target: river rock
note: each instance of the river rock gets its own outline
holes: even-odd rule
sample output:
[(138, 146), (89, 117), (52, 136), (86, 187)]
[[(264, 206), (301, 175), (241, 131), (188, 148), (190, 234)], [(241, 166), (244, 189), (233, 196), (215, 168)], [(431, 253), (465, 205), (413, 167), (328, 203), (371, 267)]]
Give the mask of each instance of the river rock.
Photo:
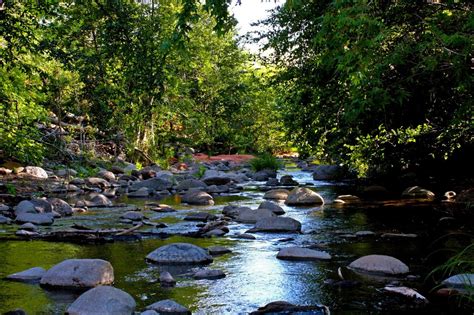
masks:
[(24, 282), (30, 282), (39, 281), (47, 271), (43, 268), (39, 267), (35, 267), (16, 273), (7, 276), (6, 279), (15, 281)]
[(146, 259), (152, 262), (160, 264), (205, 264), (210, 263), (214, 260), (209, 254), (207, 250), (192, 244), (184, 243), (172, 243), (174, 244), (165, 245), (160, 247), (147, 255)]
[(402, 198), (412, 198), (423, 199), (427, 199), (431, 200), (435, 198), (435, 194), (432, 192), (426, 189), (422, 188), (418, 186), (412, 186), (414, 187), (409, 187), (403, 191), (402, 196)]
[(203, 180), (204, 183), (210, 186), (211, 185), (217, 185), (217, 186), (221, 185), (225, 185), (229, 184), (232, 180), (231, 178), (223, 175), (219, 175), (221, 176), (216, 176), (204, 177)]
[[(112, 201), (104, 195), (103, 194), (99, 194), (95, 196), (89, 201), (86, 201), (85, 204), (86, 206), (93, 207), (109, 207), (113, 205)], [(78, 206), (77, 202), (76, 204), (76, 208)]]
[(143, 187), (147, 188), (151, 191), (156, 191), (156, 190), (160, 191), (164, 190), (171, 189), (173, 185), (171, 178), (165, 177), (166, 178), (160, 177), (154, 177), (142, 181), (136, 182), (128, 189), (131, 191), (135, 191)]
[(343, 170), (340, 166), (336, 165), (315, 165), (310, 168), (313, 170), (313, 179), (316, 180), (336, 180), (341, 178), (343, 174)]
[(323, 204), (324, 202), (323, 198), (317, 193), (308, 188), (301, 187), (297, 187), (290, 192), (285, 202), (288, 205), (308, 205)]
[(393, 257), (384, 255), (367, 255), (369, 256), (364, 256), (352, 262), (349, 266), (349, 268), (359, 271), (371, 273), (390, 275), (396, 275), (405, 274), (409, 272), (408, 266), (399, 260)]
[(73, 210), (71, 206), (65, 201), (61, 199), (57, 198), (49, 198), (47, 201), (50, 203), (54, 210), (63, 216), (70, 216), (73, 214)]
[(240, 212), (246, 210), (246, 209), (251, 210), (249, 207), (245, 207), (232, 205), (227, 205), (229, 206), (225, 206), (222, 211), (222, 214), (228, 217), (235, 218), (239, 215)]
[(269, 178), (265, 184), (267, 186), (276, 186), (280, 185), (280, 181), (276, 178)]
[(115, 174), (113, 172), (105, 170), (101, 171), (97, 174), (97, 175), (102, 178), (108, 181), (112, 181), (116, 179)]
[(46, 179), (48, 178), (48, 174), (47, 173), (43, 168), (35, 166), (27, 166), (26, 168), (25, 166), (24, 172), (29, 175), (36, 178)]
[(106, 180), (102, 178), (95, 177), (91, 177), (86, 179), (85, 180), (85, 184), (91, 187), (97, 187), (102, 189), (107, 188), (108, 188), (111, 186), (109, 182)]
[(290, 193), (291, 192), (285, 189), (273, 189), (275, 190), (271, 190), (265, 193), (263, 197), (264, 199), (281, 200), (286, 200), (287, 198)]
[(148, 187), (142, 187), (136, 191), (130, 192), (126, 195), (130, 198), (146, 198), (150, 196), (151, 192)]
[(25, 230), (32, 231), (36, 231), (38, 229), (37, 226), (32, 223), (28, 223), (30, 222), (22, 224), (19, 228)]
[(187, 308), (179, 304), (173, 300), (167, 299), (169, 300), (163, 300), (155, 303), (146, 307), (147, 310), (152, 310), (158, 312), (158, 314), (169, 315), (190, 315), (191, 313)]
[(16, 215), (18, 215), (24, 213), (30, 213), (34, 214), (41, 213), (49, 213), (53, 211), (53, 208), (50, 203), (49, 204), (46, 200), (40, 199), (33, 199), (31, 200), (24, 200), (19, 203), (14, 209)]
[(134, 221), (141, 221), (145, 218), (144, 214), (138, 211), (129, 211), (125, 213), (121, 216), (122, 219)]
[(422, 295), (415, 290), (407, 287), (401, 286), (397, 287), (393, 286), (388, 286), (384, 287), (384, 290), (388, 292), (400, 295), (416, 300), (420, 301), (424, 303), (428, 303), (428, 300)]
[(32, 223), (38, 225), (49, 225), (53, 224), (54, 220), (54, 216), (50, 213), (20, 213), (20, 214), (16, 216), (15, 221), (18, 223)]
[(352, 195), (339, 195), (334, 201), (334, 203), (339, 204), (356, 204), (361, 202), (360, 198), (356, 196)]
[(56, 175), (62, 177), (72, 177), (77, 175), (77, 171), (73, 170), (75, 169), (68, 168), (66, 169), (60, 169), (55, 172)]
[(296, 305), (283, 301), (276, 301), (268, 304), (262, 307), (258, 308), (258, 310), (253, 312), (249, 313), (250, 315), (273, 314), (301, 314), (324, 315), (329, 315), (329, 312), (327, 311), (327, 307), (317, 305), (313, 306), (306, 305), (302, 306), (300, 305)]
[(226, 276), (224, 272), (220, 270), (212, 269), (204, 269), (197, 271), (193, 276), (195, 279), (200, 280), (202, 279), (213, 280), (224, 278)]
[(289, 175), (285, 175), (280, 178), (280, 184), (284, 186), (297, 186), (299, 184), (298, 182), (294, 180), (293, 176)]
[(209, 213), (203, 212), (197, 212), (199, 213), (195, 213), (187, 215), (184, 219), (184, 220), (189, 221), (200, 221), (204, 222), (208, 221), (212, 221), (217, 219), (217, 216), (214, 215)]
[(160, 275), (159, 280), (162, 287), (171, 287), (175, 286), (176, 282), (176, 281), (171, 274), (167, 271), (163, 271)]
[(267, 218), (264, 218), (257, 221), (254, 228), (249, 231), (251, 232), (290, 232), (294, 233), (301, 232), (301, 223), (294, 219), (287, 217), (271, 217)]
[(277, 255), (277, 259), (290, 260), (294, 260), (298, 261), (299, 260), (303, 261), (312, 260), (329, 260), (332, 258), (331, 255), (325, 252), (306, 248), (296, 247), (288, 247), (280, 250)]
[(72, 287), (81, 288), (94, 287), (100, 285), (105, 285), (112, 284), (114, 280), (114, 271), (112, 265), (107, 261), (99, 259), (68, 259), (54, 266), (45, 273), (39, 284), (46, 286), (63, 287)]
[(229, 232), (227, 232), (221, 229), (215, 228), (217, 229), (213, 229), (203, 234), (204, 237), (219, 237), (223, 236)]
[(19, 230), (15, 232), (16, 237), (17, 236), (24, 237), (29, 237), (38, 236), (39, 234), (38, 232), (26, 230), (19, 229)]
[(213, 205), (214, 203), (213, 197), (207, 193), (202, 191), (189, 191), (189, 192), (185, 194), (182, 198), (182, 202), (187, 203), (191, 205)]
[(83, 293), (68, 307), (66, 313), (69, 315), (131, 315), (135, 312), (136, 303), (132, 296), (122, 290), (109, 286), (98, 286)]
[(371, 237), (376, 235), (376, 233), (372, 231), (367, 231), (363, 230), (365, 231), (358, 231), (354, 234), (358, 237)]
[(240, 234), (237, 234), (233, 236), (233, 238), (242, 239), (250, 240), (254, 240), (257, 238), (253, 235), (248, 233), (244, 233)]
[(373, 200), (383, 200), (389, 198), (390, 194), (386, 188), (382, 186), (378, 185), (373, 185), (364, 188), (362, 193), (365, 198)]
[(276, 178), (276, 170), (264, 169), (253, 174), (252, 178), (256, 181), (266, 181), (270, 178)]
[(275, 203), (270, 201), (264, 201), (259, 205), (258, 209), (266, 209), (271, 210), (274, 214), (278, 215), (282, 215), (286, 213), (285, 212), (282, 207), (281, 207)]
[(255, 223), (259, 220), (263, 218), (274, 217), (275, 215), (271, 210), (267, 209), (262, 209), (252, 210), (249, 208), (245, 208), (247, 209), (242, 209), (235, 220), (238, 222), (245, 223)]
[(466, 273), (464, 274), (458, 274), (450, 277), (442, 281), (443, 285), (450, 288), (461, 289), (473, 288), (474, 286), (474, 274), (470, 273)]
[(208, 185), (202, 181), (197, 179), (186, 179), (184, 180), (179, 182), (179, 183), (176, 188), (177, 191), (181, 191), (188, 190), (192, 188), (200, 188), (205, 189)]
[(9, 224), (11, 223), (11, 219), (8, 218), (2, 215), (0, 215), (0, 224)]
[(221, 246), (212, 246), (208, 248), (210, 254), (213, 255), (221, 255), (233, 252), (231, 250), (225, 247)]
[(456, 198), (456, 202), (463, 203), (474, 203), (474, 188), (469, 188), (471, 189), (464, 190), (459, 193)]

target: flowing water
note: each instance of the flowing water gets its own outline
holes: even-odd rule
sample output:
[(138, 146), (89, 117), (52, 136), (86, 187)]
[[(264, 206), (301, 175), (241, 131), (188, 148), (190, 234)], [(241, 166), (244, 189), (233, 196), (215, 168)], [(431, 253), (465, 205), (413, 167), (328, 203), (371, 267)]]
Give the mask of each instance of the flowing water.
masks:
[[(432, 245), (437, 231), (436, 218), (431, 207), (407, 207), (387, 208), (375, 207), (343, 208), (330, 205), (318, 207), (289, 207), (282, 204), (287, 216), (300, 220), (303, 227), (303, 235), (256, 233), (256, 240), (232, 239), (230, 235), (243, 232), (253, 226), (242, 224), (234, 224), (229, 226), (231, 232), (224, 238), (193, 238), (175, 236), (165, 239), (146, 238), (139, 240), (97, 244), (78, 244), (55, 242), (8, 240), (0, 241), (0, 313), (17, 308), (23, 308), (29, 314), (61, 314), (80, 293), (68, 291), (48, 291), (35, 284), (27, 284), (2, 280), (6, 275), (37, 266), (48, 268), (65, 259), (74, 258), (100, 258), (111, 262), (115, 271), (115, 286), (131, 294), (137, 302), (137, 310), (162, 299), (172, 299), (189, 308), (193, 313), (210, 314), (232, 314), (247, 313), (273, 301), (282, 300), (297, 304), (323, 304), (329, 306), (333, 314), (358, 314), (414, 311), (418, 313), (439, 314), (453, 311), (434, 301), (434, 305), (419, 309), (407, 300), (382, 292), (383, 283), (370, 281), (353, 288), (341, 288), (330, 285), (327, 280), (338, 279), (337, 269), (364, 255), (377, 253), (395, 256), (410, 266), (411, 279), (395, 280), (427, 294), (430, 287), (424, 283), (424, 278), (433, 266), (427, 258), (435, 249)], [(162, 267), (147, 263), (144, 256), (161, 245), (174, 242), (188, 242), (203, 247), (222, 245), (231, 249), (232, 253), (216, 257), (210, 268), (223, 270), (227, 276), (219, 280), (194, 280), (189, 275), (190, 270), (170, 269), (177, 280), (177, 286), (173, 288), (161, 288), (158, 279)], [(225, 204), (239, 204), (256, 208), (262, 201), (263, 194), (250, 182), (239, 195), (218, 197), (214, 206), (198, 207), (180, 206), (173, 197), (159, 201), (173, 206), (179, 211), (172, 213), (143, 212), (153, 221), (166, 223), (170, 227), (161, 230), (172, 233), (196, 230), (196, 223), (181, 220), (185, 215), (197, 210), (219, 214)], [(328, 262), (299, 262), (278, 260), (275, 256), (280, 248), (293, 245), (318, 245), (334, 257)], [(52, 228), (68, 227), (73, 222), (104, 227), (131, 227), (118, 222), (122, 209), (94, 211), (59, 220)], [(298, 182), (311, 184), (326, 200), (332, 200), (339, 194), (350, 193), (352, 189), (349, 185), (312, 180), (310, 174), (294, 169), (288, 169), (278, 175), (291, 174)], [(419, 237), (412, 239), (355, 238), (353, 232), (368, 230), (378, 233), (386, 232), (415, 233)], [(133, 203), (141, 208), (147, 200), (131, 200), (122, 199), (121, 202)], [(0, 226), (4, 233), (9, 233), (14, 226)]]

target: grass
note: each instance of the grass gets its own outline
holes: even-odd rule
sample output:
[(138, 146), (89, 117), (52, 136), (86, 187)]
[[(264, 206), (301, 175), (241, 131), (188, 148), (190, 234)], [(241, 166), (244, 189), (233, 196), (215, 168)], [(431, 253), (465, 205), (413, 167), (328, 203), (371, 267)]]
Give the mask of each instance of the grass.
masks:
[(275, 170), (275, 171), (282, 167), (282, 163), (275, 157), (272, 155), (267, 153), (257, 157), (250, 160), (249, 163), (252, 169), (257, 172), (266, 169)]

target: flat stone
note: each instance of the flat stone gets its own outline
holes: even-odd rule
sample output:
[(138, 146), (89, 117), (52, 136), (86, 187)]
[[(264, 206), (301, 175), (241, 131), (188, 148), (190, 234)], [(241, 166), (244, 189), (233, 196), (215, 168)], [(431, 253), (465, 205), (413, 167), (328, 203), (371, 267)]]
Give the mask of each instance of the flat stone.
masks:
[(156, 190), (160, 191), (164, 190), (171, 189), (173, 185), (171, 178), (165, 177), (161, 178), (155, 177), (144, 180), (136, 182), (132, 184), (132, 185), (129, 189), (130, 191), (134, 191), (138, 190), (143, 187), (147, 188), (151, 191), (156, 191)]
[(32, 223), (28, 223), (30, 222), (22, 224), (19, 228), (20, 229), (31, 231), (36, 231), (38, 229), (37, 226)]
[(14, 220), (18, 223), (32, 223), (38, 225), (49, 225), (53, 224), (54, 220), (54, 218), (52, 214), (42, 213), (20, 213)]
[(21, 230), (21, 229), (17, 231), (16, 230), (15, 235), (20, 236), (30, 237), (39, 235), (39, 233), (37, 232), (25, 230)]
[(403, 239), (412, 238), (416, 238), (418, 237), (417, 234), (413, 234), (397, 233), (385, 233), (380, 236), (383, 238), (396, 238)]
[(265, 218), (273, 217), (276, 215), (271, 211), (273, 210), (266, 209), (262, 209), (252, 210), (249, 208), (245, 208), (240, 210), (239, 213), (235, 220), (238, 222), (245, 223), (255, 223), (259, 220)]
[(270, 201), (264, 201), (259, 205), (258, 209), (266, 209), (271, 210), (274, 214), (278, 215), (282, 215), (286, 213), (285, 212), (282, 207), (281, 207), (275, 203)]
[(141, 221), (145, 218), (144, 214), (138, 211), (129, 211), (125, 213), (121, 216), (122, 219), (134, 221)]
[(208, 177), (203, 179), (203, 182), (208, 185), (226, 185), (228, 184), (233, 180), (229, 177), (227, 177), (223, 175), (221, 176), (216, 176)]
[(296, 305), (283, 301), (276, 301), (268, 304), (262, 307), (258, 308), (258, 310), (253, 312), (249, 313), (250, 315), (273, 314), (301, 314), (322, 315), (328, 315), (327, 308), (328, 307), (316, 305), (313, 306), (309, 305)]
[(66, 313), (69, 315), (131, 315), (135, 312), (136, 303), (132, 296), (122, 290), (109, 286), (98, 286), (83, 293), (68, 307)]
[(361, 237), (366, 237), (375, 236), (376, 234), (375, 232), (371, 231), (357, 231), (355, 234), (356, 236)]
[(399, 260), (393, 257), (384, 255), (368, 255), (360, 258), (352, 262), (348, 267), (357, 271), (372, 273), (390, 275), (396, 275), (405, 274), (409, 272), (409, 267)]
[(352, 195), (339, 195), (334, 201), (334, 203), (339, 204), (356, 204), (361, 202), (360, 198), (356, 196)]
[(273, 189), (275, 190), (271, 190), (265, 193), (263, 197), (264, 199), (281, 200), (285, 200), (287, 199), (290, 192), (291, 191), (289, 191), (285, 189)]
[(81, 288), (112, 284), (114, 280), (114, 271), (112, 265), (107, 261), (99, 259), (68, 259), (54, 266), (46, 272), (46, 273), (42, 278), (40, 284), (45, 286), (66, 287), (74, 287)]
[(15, 281), (24, 282), (30, 282), (39, 281), (47, 271), (43, 268), (39, 267), (35, 267), (20, 272), (9, 275), (5, 278), (7, 279)]
[(241, 233), (243, 234), (238, 234), (233, 236), (234, 238), (243, 239), (251, 240), (255, 240), (257, 238), (254, 235), (246, 233)]
[(331, 255), (325, 252), (306, 248), (296, 247), (288, 247), (280, 250), (277, 255), (277, 259), (290, 260), (299, 260), (303, 261), (312, 260), (329, 260), (332, 258)]
[(211, 263), (213, 260), (209, 254), (207, 250), (192, 244), (186, 243), (175, 243), (162, 246), (147, 255), (146, 259), (152, 262), (160, 264), (204, 264)]
[(292, 190), (289, 194), (285, 202), (288, 205), (309, 205), (324, 204), (324, 200), (323, 199), (319, 194), (308, 188), (301, 187), (297, 187)]
[(301, 223), (294, 219), (287, 217), (272, 217), (268, 218), (264, 218), (257, 221), (254, 228), (249, 231), (251, 232), (288, 232), (297, 233), (301, 232)]
[(227, 253), (231, 253), (232, 251), (229, 249), (225, 247), (221, 246), (212, 246), (208, 248), (210, 254), (213, 255), (222, 255)]
[(210, 280), (214, 280), (223, 278), (226, 276), (224, 272), (220, 270), (207, 269), (203, 269), (196, 272), (193, 277), (198, 280), (205, 279)]
[(442, 284), (447, 287), (452, 288), (463, 289), (467, 289), (468, 287), (473, 288), (474, 286), (474, 274), (464, 273), (466, 274), (458, 274), (450, 277), (442, 281)]
[(159, 313), (159, 314), (168, 315), (190, 315), (191, 313), (187, 308), (179, 304), (173, 300), (167, 299), (169, 300), (163, 300), (150, 305), (145, 308), (148, 310), (153, 310)]
[(212, 236), (219, 237), (223, 236), (228, 233), (227, 232), (221, 229), (213, 229), (203, 234), (204, 237), (214, 237)]
[(151, 192), (148, 187), (141, 187), (141, 188), (135, 191), (128, 193), (127, 196), (131, 198), (146, 198), (150, 196)]
[(199, 213), (195, 213), (187, 215), (184, 219), (184, 220), (189, 221), (201, 221), (203, 222), (215, 220), (217, 219), (217, 216), (214, 215), (209, 213), (203, 212), (197, 212)]

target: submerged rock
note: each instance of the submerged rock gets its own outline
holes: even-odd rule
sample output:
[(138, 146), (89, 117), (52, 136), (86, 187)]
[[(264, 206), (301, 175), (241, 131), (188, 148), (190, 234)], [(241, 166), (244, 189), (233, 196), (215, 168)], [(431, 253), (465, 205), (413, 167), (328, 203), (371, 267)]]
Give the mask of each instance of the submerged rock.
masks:
[(361, 202), (360, 198), (356, 196), (352, 195), (339, 195), (334, 201), (334, 203), (339, 204), (356, 204)]
[(217, 216), (214, 215), (209, 213), (203, 212), (197, 212), (199, 213), (194, 213), (187, 215), (184, 219), (184, 220), (189, 221), (201, 221), (203, 222), (215, 220), (217, 219)]
[(301, 223), (294, 219), (287, 217), (271, 217), (267, 218), (264, 218), (257, 221), (254, 228), (248, 232), (287, 232), (296, 233), (301, 232)]
[(185, 194), (182, 198), (182, 202), (187, 203), (191, 205), (213, 205), (214, 203), (213, 197), (207, 193), (202, 191), (189, 191), (189, 192)]
[(160, 247), (147, 255), (146, 259), (152, 262), (160, 264), (205, 264), (210, 263), (214, 260), (209, 254), (207, 250), (192, 244), (184, 243), (172, 243), (174, 244), (165, 245)]
[(148, 187), (141, 187), (141, 188), (135, 191), (129, 193), (126, 195), (130, 198), (145, 198), (150, 196), (151, 192)]
[(297, 187), (290, 192), (285, 202), (288, 205), (310, 205), (323, 204), (324, 202), (323, 198), (317, 193), (312, 190), (308, 188), (301, 187)]
[(231, 253), (232, 251), (229, 249), (225, 247), (221, 246), (212, 246), (208, 248), (210, 254), (213, 255), (222, 255), (227, 253)]
[(88, 290), (77, 298), (67, 309), (66, 313), (69, 315), (129, 315), (134, 314), (136, 303), (132, 296), (122, 290), (109, 286), (98, 286), (98, 287)]
[(360, 258), (352, 262), (348, 267), (352, 269), (358, 271), (370, 273), (390, 275), (396, 275), (405, 274), (409, 272), (409, 268), (401, 261), (393, 257), (384, 255), (368, 255)]
[(39, 281), (47, 271), (43, 268), (39, 267), (35, 267), (16, 273), (7, 276), (6, 279), (15, 281), (24, 282), (30, 282)]
[(150, 305), (145, 308), (148, 310), (152, 310), (158, 312), (158, 314), (175, 315), (190, 315), (191, 313), (187, 308), (179, 304), (173, 300), (167, 299), (169, 300), (163, 300)]
[(14, 220), (18, 223), (30, 223), (38, 225), (49, 225), (53, 224), (54, 220), (54, 216), (50, 213), (20, 213)]
[(173, 183), (170, 177), (164, 176), (160, 178), (157, 177), (153, 177), (142, 181), (136, 182), (131, 186), (129, 190), (131, 191), (135, 191), (141, 189), (139, 188), (145, 187), (152, 191), (159, 190), (157, 191), (166, 190), (172, 188), (173, 184)]
[(431, 200), (435, 198), (435, 194), (432, 192), (426, 189), (422, 188), (418, 186), (412, 186), (414, 187), (409, 187), (402, 192), (402, 197), (405, 198), (410, 198), (427, 199)]
[(9, 224), (11, 223), (11, 219), (6, 217), (2, 215), (0, 215), (0, 224)]
[(332, 258), (331, 255), (325, 252), (306, 248), (296, 247), (288, 247), (280, 250), (277, 255), (277, 259), (290, 260), (302, 260), (300, 261), (309, 260), (329, 260)]
[(250, 313), (250, 315), (271, 314), (302, 314), (323, 315), (330, 315), (327, 307), (318, 305), (310, 306), (295, 305), (284, 301), (276, 301), (268, 304), (262, 307), (258, 308), (258, 310)]
[(196, 272), (193, 276), (194, 278), (198, 280), (202, 279), (213, 280), (224, 278), (226, 276), (224, 272), (220, 270), (207, 269), (203, 269)]
[(69, 287), (75, 287), (79, 288), (88, 287), (94, 287), (100, 285), (112, 284), (114, 280), (114, 271), (112, 265), (107, 261), (99, 259), (68, 259), (54, 266), (45, 273), (39, 284), (46, 286)]
[(145, 218), (144, 214), (138, 211), (129, 211), (125, 213), (121, 216), (122, 219), (134, 221), (141, 221)]
[(179, 183), (176, 188), (177, 191), (190, 190), (188, 189), (195, 188), (201, 188), (205, 189), (208, 185), (202, 181), (197, 179), (186, 179), (184, 180), (179, 182)]
[(163, 271), (160, 275), (159, 280), (162, 287), (173, 287), (176, 283), (176, 281), (171, 274), (167, 271)]

